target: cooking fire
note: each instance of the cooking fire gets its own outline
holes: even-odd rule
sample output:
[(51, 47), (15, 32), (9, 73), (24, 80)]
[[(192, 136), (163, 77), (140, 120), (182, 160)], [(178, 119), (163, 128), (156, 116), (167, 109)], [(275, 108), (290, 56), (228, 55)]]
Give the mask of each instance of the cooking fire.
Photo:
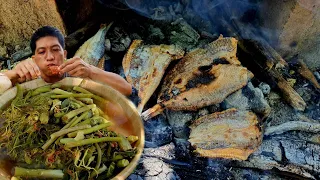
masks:
[[(78, 56), (89, 64), (120, 75), (133, 86), (133, 93), (128, 97), (135, 105), (144, 124), (145, 138), (145, 147), (138, 166), (127, 179), (312, 179), (320, 179), (320, 67), (319, 54), (320, 44), (317, 38), (320, 34), (320, 3), (315, 0), (306, 1), (300, 0), (261, 1), (257, 0), (226, 1), (216, 0), (162, 0), (158, 1), (136, 0), (87, 0), (74, 2), (64, 1), (44, 1), (39, 4), (33, 1), (18, 1), (23, 5), (17, 9), (25, 14), (17, 14), (11, 3), (0, 3), (0, 12), (5, 12), (9, 16), (0, 18), (0, 40), (0, 63), (2, 71), (13, 68), (20, 61), (30, 57), (32, 53), (28, 46), (29, 36), (33, 30), (47, 24), (60, 28), (66, 37), (66, 46), (68, 58)], [(59, 74), (59, 66), (52, 66), (48, 68), (54, 74)], [(26, 18), (19, 28), (14, 22), (20, 22), (19, 17)], [(47, 7), (43, 9), (39, 8), (34, 12), (30, 12), (30, 7)], [(38, 15), (43, 14), (44, 19)]]

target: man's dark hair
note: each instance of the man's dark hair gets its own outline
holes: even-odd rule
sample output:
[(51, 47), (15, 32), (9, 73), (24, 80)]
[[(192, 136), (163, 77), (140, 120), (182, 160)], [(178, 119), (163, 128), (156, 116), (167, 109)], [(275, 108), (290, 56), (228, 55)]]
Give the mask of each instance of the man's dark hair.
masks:
[(49, 36), (56, 37), (58, 40), (63, 49), (65, 48), (65, 42), (63, 34), (56, 28), (51, 26), (44, 26), (35, 31), (31, 38), (30, 46), (33, 54), (35, 53), (36, 47), (36, 41), (41, 38), (44, 37)]

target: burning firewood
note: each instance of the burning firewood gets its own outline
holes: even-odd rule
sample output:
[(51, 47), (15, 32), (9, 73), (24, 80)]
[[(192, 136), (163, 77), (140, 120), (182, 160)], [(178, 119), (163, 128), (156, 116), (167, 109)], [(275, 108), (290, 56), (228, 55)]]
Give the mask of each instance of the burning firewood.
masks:
[(268, 135), (281, 134), (290, 131), (302, 131), (306, 132), (319, 133), (320, 131), (320, 124), (318, 123), (305, 122), (297, 121), (291, 121), (287, 122), (277, 126), (273, 126), (266, 128), (265, 133), (263, 134)]
[(255, 41), (251, 40), (243, 40), (239, 43), (242, 50), (239, 54), (243, 63), (257, 76), (268, 82), (273, 88), (278, 88), (282, 93), (285, 100), (295, 109), (300, 111), (304, 111), (306, 104), (299, 94), (294, 90), (283, 76), (281, 69), (288, 65), (282, 61), (284, 60), (278, 59), (282, 56), (276, 55), (276, 51), (270, 52), (270, 47), (266, 50), (265, 46)]
[(158, 45), (160, 46), (143, 45), (143, 42), (140, 40), (135, 40), (131, 45), (128, 51), (123, 60), (123, 68), (127, 79), (129, 83), (133, 85), (138, 91), (138, 96), (142, 99), (138, 106), (138, 112), (141, 113), (144, 106), (152, 95), (158, 86), (164, 74), (166, 69), (172, 60), (176, 60), (182, 58), (185, 52), (179, 47), (174, 45)]
[(258, 120), (257, 116), (253, 113), (248, 111), (241, 111), (233, 108), (222, 112), (219, 112), (204, 116), (194, 121), (192, 125), (190, 126), (191, 130), (189, 141), (196, 149), (195, 153), (196, 152), (200, 154), (200, 156), (215, 158), (224, 158), (233, 159), (246, 160), (250, 154), (256, 150), (260, 144), (262, 135), (260, 130), (258, 126)]
[(221, 38), (211, 43), (204, 49), (197, 49), (187, 54), (168, 74), (165, 78), (158, 100), (158, 104), (144, 112), (142, 116), (145, 120), (155, 116), (163, 111), (164, 108), (175, 110), (196, 110), (203, 107), (221, 102), (230, 94), (246, 85), (249, 80), (253, 77), (253, 74), (245, 68), (241, 66), (236, 56), (237, 46), (237, 40), (233, 38)]
[(302, 59), (297, 59), (296, 61), (289, 63), (292, 64), (294, 66), (300, 75), (311, 82), (316, 89), (320, 89), (320, 86), (316, 78), (305, 63), (304, 62)]

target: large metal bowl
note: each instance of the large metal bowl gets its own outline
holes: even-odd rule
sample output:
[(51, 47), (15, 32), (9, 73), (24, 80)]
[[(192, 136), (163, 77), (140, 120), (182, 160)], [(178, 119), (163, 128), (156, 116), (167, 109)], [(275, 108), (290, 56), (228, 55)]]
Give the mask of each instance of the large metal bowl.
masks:
[[(72, 86), (79, 86), (84, 88), (102, 97), (111, 102), (109, 105), (103, 104), (98, 104), (99, 107), (108, 113), (113, 113), (114, 125), (112, 129), (117, 132), (125, 135), (129, 135), (129, 134), (138, 136), (139, 140), (136, 145), (137, 147), (138, 153), (126, 168), (124, 169), (116, 176), (112, 179), (117, 179), (122, 180), (129, 176), (134, 170), (137, 165), (142, 153), (145, 139), (144, 134), (144, 128), (143, 123), (134, 104), (130, 101), (124, 96), (120, 93), (109, 86), (98, 83), (90, 80), (86, 80), (79, 78), (74, 78), (68, 77), (60, 81), (61, 85)], [(7, 106), (15, 96), (17, 92), (17, 88), (15, 87), (8, 90), (0, 96), (0, 109), (1, 109)], [(32, 81), (26, 82), (21, 84), (22, 87), (26, 89), (34, 89), (48, 84), (41, 79), (37, 79)], [(9, 178), (8, 174), (5, 170), (0, 168), (0, 178), (5, 176), (4, 180)]]

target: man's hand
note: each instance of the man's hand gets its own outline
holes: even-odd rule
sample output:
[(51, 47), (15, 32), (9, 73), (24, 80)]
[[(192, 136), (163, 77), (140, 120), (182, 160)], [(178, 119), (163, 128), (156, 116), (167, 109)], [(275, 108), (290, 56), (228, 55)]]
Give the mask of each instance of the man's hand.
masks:
[(77, 57), (73, 57), (61, 65), (60, 66), (60, 74), (67, 73), (71, 76), (76, 77), (86, 78), (90, 78), (91, 69), (89, 64), (83, 61), (81, 58)]
[(17, 82), (23, 82), (38, 78), (41, 74), (39, 69), (35, 62), (30, 58), (27, 59), (22, 61), (15, 66), (14, 69), (9, 71), (5, 73), (7, 77), (11, 80), (13, 84)]

